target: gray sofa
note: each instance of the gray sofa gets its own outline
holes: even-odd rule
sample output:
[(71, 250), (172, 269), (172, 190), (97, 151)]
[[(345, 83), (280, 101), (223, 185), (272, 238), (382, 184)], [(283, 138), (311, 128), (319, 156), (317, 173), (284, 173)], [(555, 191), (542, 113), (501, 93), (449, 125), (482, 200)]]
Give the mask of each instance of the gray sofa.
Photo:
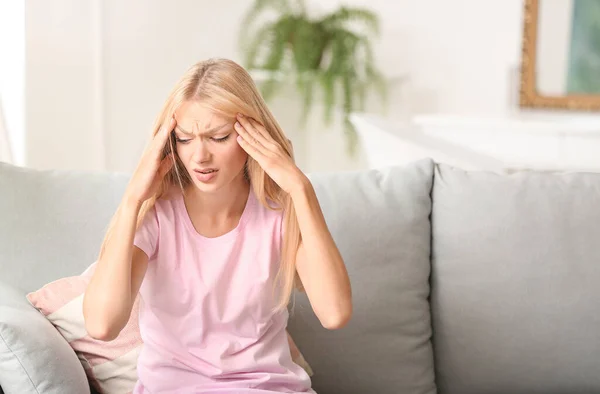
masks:
[[(297, 294), (289, 328), (315, 373), (312, 383), (319, 394), (377, 394), (596, 393), (600, 392), (600, 175), (521, 172), (508, 175), (466, 171), (423, 160), (408, 166), (352, 172), (311, 175), (331, 230), (346, 261), (353, 287), (354, 317), (346, 328), (331, 332), (319, 326), (304, 295)], [(59, 336), (22, 301), (24, 294), (60, 277), (79, 274), (95, 259), (102, 235), (127, 183), (127, 174), (115, 174), (37, 171), (0, 164), (0, 281), (6, 289), (0, 295), (0, 382), (7, 394), (15, 394), (14, 387), (35, 386), (17, 393), (79, 393), (85, 378), (74, 353), (67, 351)], [(42, 366), (36, 360), (47, 359), (54, 346), (62, 349)], [(30, 348), (15, 354), (24, 340)], [(17, 327), (21, 318), (34, 322)]]

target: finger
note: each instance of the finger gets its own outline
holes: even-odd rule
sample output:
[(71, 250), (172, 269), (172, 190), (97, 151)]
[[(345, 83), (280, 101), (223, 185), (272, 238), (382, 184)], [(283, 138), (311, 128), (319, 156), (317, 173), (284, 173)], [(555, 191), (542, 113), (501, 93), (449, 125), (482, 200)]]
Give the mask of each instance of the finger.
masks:
[(167, 156), (162, 160), (159, 171), (160, 176), (163, 177), (170, 171), (173, 166), (173, 160), (171, 156)]
[(276, 152), (280, 146), (273, 138), (268, 132), (264, 126), (254, 118), (247, 118), (250, 123), (253, 127), (256, 132), (263, 138), (264, 142), (262, 142), (265, 146), (271, 150), (271, 151)]
[(161, 153), (168, 139), (171, 132), (175, 127), (176, 122), (173, 116), (168, 122), (161, 127), (155, 136), (153, 143), (153, 147), (156, 152)]
[(257, 140), (254, 136), (249, 133), (247, 129), (242, 126), (239, 122), (236, 122), (234, 126), (237, 132), (242, 140), (255, 148), (255, 149), (266, 152), (267, 148)]
[(152, 136), (145, 147), (144, 152), (154, 152), (158, 150), (163, 147), (166, 142), (166, 138), (168, 138), (169, 133), (166, 131), (170, 128), (174, 128), (175, 127), (174, 122), (174, 118), (172, 118), (167, 126), (163, 125), (158, 129), (156, 133)]
[(288, 141), (290, 148), (290, 152), (293, 159), (294, 157), (294, 149), (292, 141), (289, 139), (287, 139), (287, 143)]
[(254, 124), (250, 122), (249, 118), (246, 117), (240, 114), (238, 117), (238, 123), (240, 123), (244, 130), (248, 132), (248, 134), (252, 136), (258, 142), (267, 148), (272, 149), (271, 142), (262, 134), (257, 130)]
[(253, 146), (259, 151), (265, 155), (270, 155), (277, 154), (279, 146), (273, 141), (263, 137), (255, 127), (253, 130), (251, 125), (247, 128), (238, 123), (237, 129), (242, 138)]
[(260, 134), (268, 141), (275, 143), (275, 142), (264, 126), (260, 122), (253, 118), (248, 118), (249, 121), (256, 131)]
[(258, 161), (262, 160), (264, 158), (264, 154), (252, 144), (250, 143), (245, 139), (241, 136), (238, 136), (237, 139), (239, 145), (253, 158)]

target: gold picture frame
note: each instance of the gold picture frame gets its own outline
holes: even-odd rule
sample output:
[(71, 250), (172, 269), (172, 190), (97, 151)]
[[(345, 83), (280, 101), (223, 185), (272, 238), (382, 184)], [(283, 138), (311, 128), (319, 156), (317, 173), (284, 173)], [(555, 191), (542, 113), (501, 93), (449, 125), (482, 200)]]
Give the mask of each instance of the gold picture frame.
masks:
[(525, 0), (523, 20), (523, 29), (520, 76), (519, 103), (520, 107), (527, 108), (536, 108), (573, 110), (584, 111), (596, 111), (600, 110), (600, 94), (579, 94), (549, 95), (540, 93), (536, 86), (538, 28), (540, 4), (540, 0)]

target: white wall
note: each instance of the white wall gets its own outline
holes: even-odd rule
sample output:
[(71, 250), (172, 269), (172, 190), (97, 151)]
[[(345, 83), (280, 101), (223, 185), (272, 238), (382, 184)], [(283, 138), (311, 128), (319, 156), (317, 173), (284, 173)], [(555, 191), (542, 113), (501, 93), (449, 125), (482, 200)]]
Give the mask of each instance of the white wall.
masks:
[(26, 69), (25, 97), (26, 129), (26, 165), (36, 168), (99, 170), (104, 167), (104, 154), (100, 127), (101, 115), (97, 96), (101, 90), (97, 76), (102, 65), (97, 57), (98, 39), (96, 32), (96, 1), (64, 0), (49, 1), (41, 0), (27, 0), (25, 11), (26, 40), (25, 45)]
[[(240, 61), (236, 45), (238, 23), (249, 2), (233, 1), (180, 0), (176, 2), (156, 0), (122, 2), (115, 0), (53, 0), (29, 0), (27, 4), (27, 140), (28, 164), (37, 167), (86, 168), (128, 171), (132, 169), (147, 139), (150, 126), (167, 93), (184, 70), (195, 61), (213, 56), (227, 57)], [(413, 113), (502, 114), (514, 109), (514, 86), (510, 85), (520, 58), (522, 0), (456, 0), (449, 2), (439, 0), (353, 1), (344, 3), (370, 7), (381, 15), (383, 35), (375, 47), (381, 70), (390, 75), (408, 75), (409, 81), (392, 89), (391, 117), (402, 117)], [(316, 110), (307, 130), (298, 130), (296, 123), (299, 110), (298, 100), (292, 96), (278, 98), (272, 109), (293, 140), (299, 161), (306, 171), (361, 168), (365, 164), (361, 156), (353, 160), (345, 156), (345, 144), (339, 126), (326, 131)], [(309, 5), (315, 14), (338, 6), (339, 1), (323, 0)]]
[[(513, 110), (517, 103), (515, 74), (520, 62), (523, 2), (519, 0), (422, 0), (418, 1), (410, 0), (348, 0), (345, 4), (370, 7), (380, 15), (382, 26), (382, 36), (376, 48), (376, 55), (382, 70), (388, 75), (407, 75), (408, 81), (404, 84), (397, 84), (391, 90), (392, 100), (388, 113), (389, 117), (402, 119), (413, 114), (426, 113), (450, 113), (460, 115), (486, 114), (493, 115), (505, 114)], [(317, 169), (331, 167), (335, 169), (360, 167), (365, 165), (364, 154), (358, 162), (353, 162), (344, 157), (340, 149), (340, 132), (333, 136), (313, 129), (306, 148), (312, 153), (309, 167)], [(338, 1), (327, 0), (319, 2), (324, 12), (338, 6)], [(330, 164), (315, 156), (334, 157), (334, 162)]]
[(189, 0), (175, 2), (158, 0), (141, 0), (124, 2), (116, 0), (104, 1), (104, 77), (108, 168), (122, 170), (132, 169), (150, 133), (151, 126), (164, 100), (172, 87), (187, 68), (198, 60), (217, 56), (235, 58), (236, 21), (241, 17), (242, 11), (235, 0), (221, 0), (216, 7), (214, 2)]
[(0, 131), (0, 160), (8, 161), (22, 166), (25, 162), (25, 101), (24, 95), (25, 77), (25, 45), (24, 0), (0, 1)]

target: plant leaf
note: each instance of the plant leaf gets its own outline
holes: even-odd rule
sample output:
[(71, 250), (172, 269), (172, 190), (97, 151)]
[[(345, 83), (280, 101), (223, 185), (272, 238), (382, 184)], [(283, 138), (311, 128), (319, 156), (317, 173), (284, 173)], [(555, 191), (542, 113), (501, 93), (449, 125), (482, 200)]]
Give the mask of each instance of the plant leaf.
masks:
[(292, 8), (288, 0), (255, 0), (252, 6), (241, 19), (238, 40), (240, 47), (240, 49), (243, 53), (248, 44), (248, 40), (253, 36), (252, 31), (252, 27), (262, 13), (270, 9), (282, 15), (290, 14), (292, 12)]
[(322, 23), (330, 29), (337, 29), (344, 28), (344, 25), (349, 22), (363, 23), (370, 33), (378, 37), (380, 33), (379, 19), (376, 14), (369, 10), (362, 8), (356, 8), (342, 7), (337, 11), (330, 14), (323, 19)]

